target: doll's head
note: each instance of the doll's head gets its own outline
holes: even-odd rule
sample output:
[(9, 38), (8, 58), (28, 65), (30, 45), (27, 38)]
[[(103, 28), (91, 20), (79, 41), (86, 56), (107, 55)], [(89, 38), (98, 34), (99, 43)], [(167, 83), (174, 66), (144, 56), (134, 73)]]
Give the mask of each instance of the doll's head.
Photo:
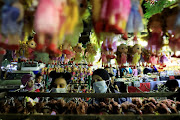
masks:
[(166, 31), (171, 31), (175, 28), (174, 27), (177, 17), (178, 11), (179, 13), (178, 7), (173, 7), (175, 8), (166, 8), (162, 11), (163, 19), (164, 17), (166, 27)]
[(72, 77), (71, 73), (67, 73), (69, 72), (65, 73), (53, 73), (53, 76), (50, 77), (52, 77), (52, 81), (50, 87), (52, 90), (52, 92), (61, 93), (65, 93), (66, 91), (67, 83), (68, 85), (71, 81), (71, 77)]
[(34, 79), (32, 75), (28, 74), (25, 75), (21, 78), (21, 82), (25, 87), (26, 90), (31, 91), (33, 87), (34, 83)]
[(148, 62), (151, 55), (150, 51), (148, 49), (142, 48), (142, 57), (144, 58), (145, 62)]
[(87, 52), (91, 54), (96, 54), (97, 53), (97, 49), (95, 44), (91, 43), (88, 43), (87, 45), (86, 52)]
[(87, 8), (88, 4), (87, 0), (78, 0), (79, 6), (79, 12), (81, 16), (84, 14)]
[(122, 45), (118, 46), (117, 51), (121, 53), (127, 53), (128, 52), (128, 48), (126, 44), (120, 44)]
[(139, 44), (135, 44), (132, 49), (134, 54), (136, 53), (141, 54), (141, 46)]
[(165, 25), (164, 26), (164, 21), (161, 14), (159, 13), (156, 14), (152, 16), (151, 17), (148, 22), (147, 28), (149, 33), (151, 32), (158, 33), (162, 33), (160, 32), (164, 31)]
[(106, 81), (109, 80), (110, 77), (107, 71), (103, 69), (98, 69), (94, 71), (92, 77), (93, 89), (94, 89), (96, 93), (106, 93), (107, 92), (107, 88)]
[(74, 48), (73, 46), (73, 50), (77, 53), (78, 52), (82, 52), (83, 49), (82, 44), (83, 43), (78, 43)]
[(36, 43), (33, 39), (33, 37), (29, 36), (28, 39), (27, 43), (29, 48), (35, 49), (36, 47)]
[(38, 83), (42, 83), (40, 82), (44, 79), (43, 78), (42, 74), (38, 73), (37, 75), (36, 73), (35, 82)]

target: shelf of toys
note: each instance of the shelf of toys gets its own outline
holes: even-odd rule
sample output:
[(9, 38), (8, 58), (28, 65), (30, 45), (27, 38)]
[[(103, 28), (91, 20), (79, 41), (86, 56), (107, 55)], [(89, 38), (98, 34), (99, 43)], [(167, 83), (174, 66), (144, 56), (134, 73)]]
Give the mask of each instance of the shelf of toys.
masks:
[[(120, 94), (114, 93), (109, 93), (105, 94), (101, 93), (88, 93), (90, 94), (84, 93), (36, 93), (30, 92), (26, 93), (16, 92), (4, 92), (0, 94), (0, 98), (3, 99), (5, 98), (5, 101), (0, 104), (2, 106), (1, 109), (0, 118), (3, 119), (42, 119), (46, 120), (47, 119), (63, 119), (68, 120), (75, 119), (85, 119), (89, 120), (104, 119), (123, 119), (121, 120), (130, 119), (138, 120), (141, 119), (146, 120), (153, 119), (162, 120), (179, 119), (180, 115), (178, 114), (179, 110), (179, 102), (170, 100), (156, 100), (151, 97), (178, 97), (180, 93), (124, 93)], [(42, 99), (42, 101), (38, 103), (31, 98), (36, 97), (40, 98), (45, 97), (55, 97), (53, 96), (60, 97), (69, 98), (74, 97), (80, 99), (76, 99), (68, 103), (62, 100), (57, 101), (55, 100), (47, 101)], [(88, 104), (79, 98), (87, 98), (85, 97), (96, 98), (107, 98), (107, 102), (109, 100), (110, 103), (96, 104)], [(122, 103), (121, 105), (110, 99), (113, 98), (120, 98), (122, 97), (132, 97), (132, 103)], [(24, 95), (24, 100), (19, 101), (17, 98)], [(142, 100), (136, 97), (143, 97)], [(145, 107), (140, 107), (143, 105)], [(16, 114), (18, 110), (18, 114)]]

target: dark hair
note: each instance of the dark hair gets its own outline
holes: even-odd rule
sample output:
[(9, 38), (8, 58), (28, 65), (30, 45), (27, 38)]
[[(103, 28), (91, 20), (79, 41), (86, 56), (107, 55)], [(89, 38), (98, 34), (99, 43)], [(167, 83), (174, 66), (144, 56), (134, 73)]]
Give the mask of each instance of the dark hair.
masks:
[[(56, 79), (59, 78), (64, 78), (65, 79), (67, 84), (69, 84), (71, 81), (71, 77), (72, 77), (71, 73), (68, 72), (64, 73), (60, 72), (62, 73), (60, 73), (53, 71), (50, 76), (52, 78), (52, 82), (51, 83), (50, 88), (52, 88)], [(53, 76), (52, 77), (52, 75), (53, 75)]]
[(172, 89), (170, 88), (175, 88), (179, 86), (179, 84), (177, 80), (175, 79), (173, 80), (167, 80), (167, 82), (165, 84), (166, 88), (167, 86), (170, 91)]
[(37, 73), (35, 77), (36, 80), (38, 78), (43, 75), (41, 73)]
[(110, 77), (108, 73), (105, 69), (98, 69), (94, 71), (92, 76), (97, 75), (98, 75), (104, 80), (109, 80)]

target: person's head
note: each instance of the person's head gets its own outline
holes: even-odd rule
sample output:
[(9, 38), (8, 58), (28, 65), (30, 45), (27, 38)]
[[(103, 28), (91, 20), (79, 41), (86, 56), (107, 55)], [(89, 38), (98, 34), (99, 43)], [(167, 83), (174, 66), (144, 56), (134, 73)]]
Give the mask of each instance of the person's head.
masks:
[(179, 85), (178, 81), (174, 79), (175, 80), (167, 80), (166, 84), (165, 85), (169, 90), (170, 91), (174, 92), (178, 89)]
[(38, 73), (37, 75), (36, 73), (35, 82), (38, 83), (42, 83), (40, 82), (44, 79), (43, 78), (42, 74)]
[(55, 75), (50, 77), (52, 77), (52, 81), (50, 87), (52, 90), (52, 92), (62, 93), (66, 92), (66, 88), (67, 84), (69, 84), (71, 81), (71, 77), (72, 77), (71, 73), (67, 73), (69, 72), (65, 73), (52, 73)]
[(106, 93), (107, 92), (107, 88), (106, 81), (109, 80), (110, 77), (107, 71), (103, 69), (98, 69), (94, 71), (92, 75), (92, 79), (93, 89), (94, 89), (96, 93)]
[(32, 90), (34, 83), (34, 79), (32, 75), (28, 74), (24, 75), (21, 79), (21, 83), (26, 87), (24, 88), (30, 91)]

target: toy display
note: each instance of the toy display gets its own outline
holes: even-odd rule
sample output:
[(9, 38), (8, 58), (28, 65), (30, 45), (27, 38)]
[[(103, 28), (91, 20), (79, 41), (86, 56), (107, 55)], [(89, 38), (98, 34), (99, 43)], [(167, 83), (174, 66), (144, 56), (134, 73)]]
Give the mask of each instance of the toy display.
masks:
[(127, 62), (127, 55), (128, 49), (126, 45), (125, 44), (121, 44), (121, 45), (117, 47), (117, 53), (116, 51), (117, 59), (117, 63), (122, 66)]
[[(180, 65), (179, 54), (180, 38), (180, 0), (82, 0), (1, 0), (1, 10), (0, 51), (0, 56), (2, 61), (1, 69), (2, 73), (1, 78), (6, 80), (0, 80), (0, 90), (6, 93), (1, 93), (0, 109), (0, 119), (6, 118), (6, 115), (11, 117), (16, 116), (32, 118), (37, 117), (41, 115), (42, 119), (47, 116), (50, 117), (65, 117), (70, 118), (72, 114), (77, 114), (77, 120), (84, 115), (93, 119), (100, 119), (112, 114), (122, 114), (119, 119), (124, 115), (123, 117), (133, 117), (132, 114), (143, 119), (143, 114), (151, 114), (144, 117), (152, 117), (153, 115), (166, 114), (174, 116), (178, 119), (179, 115), (173, 115), (180, 113), (180, 104), (178, 95), (180, 91), (179, 87)], [(168, 93), (155, 93), (157, 92), (170, 92)], [(146, 92), (148, 94), (137, 94)], [(143, 97), (133, 97), (139, 95)]]

